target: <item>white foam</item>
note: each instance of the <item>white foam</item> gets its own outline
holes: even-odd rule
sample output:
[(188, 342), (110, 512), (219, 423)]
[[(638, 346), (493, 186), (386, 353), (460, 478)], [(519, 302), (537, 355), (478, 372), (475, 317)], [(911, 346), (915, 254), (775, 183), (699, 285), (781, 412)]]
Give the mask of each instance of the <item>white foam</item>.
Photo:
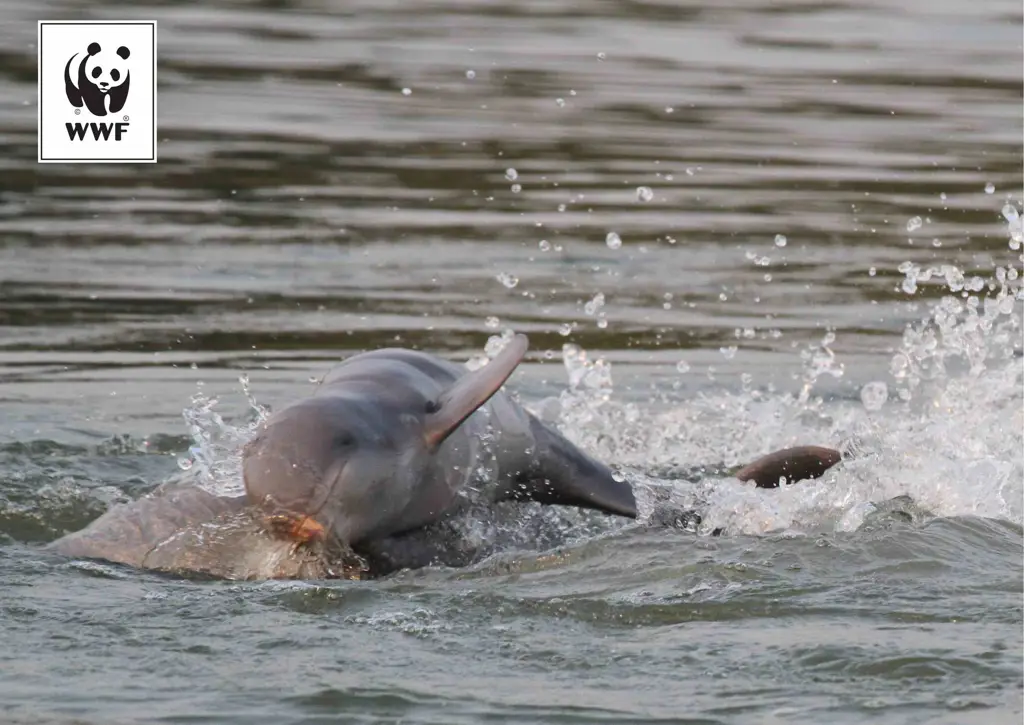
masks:
[[(850, 530), (860, 525), (876, 503), (904, 495), (935, 516), (976, 515), (1021, 523), (1024, 512), (1024, 371), (1020, 357), (1022, 320), (1020, 275), (1014, 267), (995, 268), (990, 279), (969, 275), (950, 265), (922, 270), (910, 264), (903, 269), (917, 282), (940, 278), (950, 293), (930, 305), (927, 317), (907, 328), (891, 361), (891, 380), (871, 383), (897, 393), (881, 405), (874, 394), (866, 407), (858, 390), (848, 400), (824, 401), (812, 394), (821, 376), (842, 377), (844, 364), (829, 347), (835, 337), (828, 333), (817, 348), (803, 352), (804, 385), (797, 395), (751, 390), (710, 393), (691, 399), (641, 405), (615, 401), (609, 364), (589, 360), (585, 352), (567, 345), (563, 355), (571, 386), (558, 400), (559, 426), (572, 438), (603, 459), (644, 472), (672, 467), (693, 470), (737, 466), (769, 451), (795, 444), (839, 442), (853, 457), (821, 479), (781, 489), (763, 490), (720, 477), (705, 477), (697, 484), (677, 482), (672, 497), (679, 505), (700, 505), (705, 530), (722, 527), (733, 533), (761, 534), (773, 531)], [(642, 488), (669, 483), (634, 474), (634, 482)], [(1020, 232), (1008, 215), (1010, 239)], [(548, 400), (543, 406), (548, 415), (557, 408)]]

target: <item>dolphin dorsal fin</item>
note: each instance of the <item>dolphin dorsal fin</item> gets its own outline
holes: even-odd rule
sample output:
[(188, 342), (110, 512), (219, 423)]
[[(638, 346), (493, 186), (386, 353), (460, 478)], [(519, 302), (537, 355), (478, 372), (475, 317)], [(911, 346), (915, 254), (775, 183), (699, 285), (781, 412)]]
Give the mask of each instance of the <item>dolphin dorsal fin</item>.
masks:
[(523, 359), (529, 344), (526, 335), (517, 334), (488, 364), (461, 377), (439, 396), (431, 407), (431, 412), (427, 417), (424, 435), (428, 448), (435, 449), (475, 411), (497, 392)]

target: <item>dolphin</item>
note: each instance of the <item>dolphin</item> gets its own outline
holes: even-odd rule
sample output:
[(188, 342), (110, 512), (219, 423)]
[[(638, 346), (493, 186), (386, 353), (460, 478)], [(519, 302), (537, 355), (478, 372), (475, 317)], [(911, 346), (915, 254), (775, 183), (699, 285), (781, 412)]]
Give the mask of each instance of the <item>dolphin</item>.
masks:
[[(324, 377), (312, 394), (271, 414), (241, 451), (245, 495), (220, 498), (194, 486), (169, 486), (144, 499), (112, 509), (86, 529), (53, 542), (50, 548), (65, 555), (104, 559), (134, 566), (172, 571), (192, 571), (230, 578), (318, 578), (363, 572), (371, 575), (436, 563), (458, 566), (475, 558), (459, 543), (448, 522), (467, 502), (463, 493), (473, 487), (489, 506), (516, 500), (577, 507), (634, 519), (639, 515), (632, 485), (515, 402), (502, 388), (528, 351), (527, 337), (515, 335), (489, 363), (475, 371), (417, 350), (389, 348), (358, 354), (340, 363)], [(770, 454), (738, 471), (737, 477), (767, 487), (820, 475), (841, 459), (837, 451), (817, 446), (806, 446)]]
[(630, 484), (539, 420), (500, 390), (527, 351), (527, 337), (518, 334), (486, 365), (474, 371), (424, 353), (401, 349), (385, 349), (359, 354), (341, 363), (324, 378), (312, 395), (273, 414), (243, 450), (244, 485), (250, 501), (316, 522), (333, 538), (349, 547), (414, 530), (441, 519), (485, 462), (492, 470), (486, 495), (491, 501), (526, 500), (588, 508), (635, 519), (638, 507)]

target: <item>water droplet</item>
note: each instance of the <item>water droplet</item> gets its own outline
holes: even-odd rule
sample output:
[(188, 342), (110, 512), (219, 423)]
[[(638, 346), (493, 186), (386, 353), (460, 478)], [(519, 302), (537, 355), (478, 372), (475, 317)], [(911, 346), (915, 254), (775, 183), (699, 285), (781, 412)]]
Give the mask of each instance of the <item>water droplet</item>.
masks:
[(558, 212), (565, 212), (567, 207), (564, 203), (563, 204), (559, 204), (557, 208)]
[(519, 280), (517, 276), (503, 272), (496, 275), (496, 279), (504, 286), (508, 289), (512, 289), (518, 286)]
[(500, 325), (500, 321), (498, 317), (494, 316), (488, 316), (485, 321), (485, 326), (490, 329), (496, 329)]
[(515, 181), (518, 177), (518, 173), (516, 169), (511, 167), (505, 170), (505, 178), (510, 181)]
[(736, 354), (738, 349), (737, 346), (720, 347), (720, 351), (726, 359), (733, 359)]
[(685, 360), (681, 360), (677, 362), (676, 367), (677, 372), (684, 374), (690, 371), (691, 367), (689, 363)]
[(597, 321), (597, 327), (601, 329), (606, 329), (608, 325), (608, 322), (606, 318), (602, 316)]
[(776, 234), (774, 240), (775, 246), (782, 248), (786, 246), (788, 241), (786, 236), (781, 234)]
[(556, 99), (556, 103), (559, 107), (563, 107), (567, 104), (564, 98), (560, 97)]
[(866, 409), (870, 411), (876, 411), (881, 409), (887, 401), (888, 397), (888, 390), (885, 382), (877, 381), (865, 384), (862, 389), (860, 395), (863, 404)]
[(671, 114), (674, 112), (674, 108), (670, 106), (665, 108), (665, 113), (667, 114)]
[(467, 70), (465, 74), (466, 78), (470, 80), (471, 80), (475, 79), (476, 75), (475, 71), (473, 70)]
[(191, 458), (185, 457), (180, 457), (177, 461), (179, 468), (183, 471), (188, 471), (194, 466), (194, 462)]
[(520, 184), (516, 183), (517, 184), (512, 184), (510, 188), (512, 193), (520, 193), (522, 189), (522, 187)]
[(650, 202), (654, 198), (654, 194), (653, 190), (649, 187), (645, 186), (641, 186), (636, 189), (636, 195), (638, 200), (644, 202)]
[(599, 292), (594, 297), (584, 305), (584, 313), (589, 316), (593, 316), (604, 306), (605, 302), (604, 294)]
[(559, 326), (559, 334), (563, 336), (568, 336), (571, 334), (573, 327), (572, 323), (564, 323)]
[(916, 230), (921, 228), (923, 222), (920, 216), (915, 216), (908, 220), (906, 224), (906, 228), (908, 232), (912, 232)]
[(601, 52), (597, 53), (597, 58), (599, 61), (603, 61), (607, 59), (607, 54), (604, 52)]
[(615, 232), (609, 232), (606, 236), (606, 245), (611, 249), (619, 249), (622, 245), (622, 241), (619, 235)]
[(991, 182), (986, 183), (984, 190), (986, 194), (994, 194), (995, 190), (995, 185)]
[(408, 96), (412, 94), (412, 90), (407, 87), (402, 89), (402, 95), (407, 96)]
[(541, 240), (538, 245), (540, 250), (545, 252), (550, 251), (551, 247), (550, 243), (546, 240)]
[(875, 266), (871, 266), (873, 267), (870, 267), (868, 272), (870, 277), (872, 277), (876, 276), (877, 271)]

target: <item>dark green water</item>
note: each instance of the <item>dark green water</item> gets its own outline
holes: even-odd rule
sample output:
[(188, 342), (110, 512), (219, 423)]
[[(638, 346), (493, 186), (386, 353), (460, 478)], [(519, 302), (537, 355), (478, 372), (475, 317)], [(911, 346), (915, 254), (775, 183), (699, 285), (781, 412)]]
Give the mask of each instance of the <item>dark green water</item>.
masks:
[[(200, 4), (5, 3), (0, 16), (0, 722), (547, 723), (1019, 723), (1024, 713), (1024, 515), (1020, 242), (1024, 128), (1021, 3), (1006, 1), (607, 3), (217, 2)], [(531, 359), (509, 386), (580, 444), (627, 472), (640, 494), (665, 485), (728, 536), (640, 528), (572, 512), (523, 511), (500, 523), (510, 548), (471, 570), (418, 570), (377, 582), (190, 582), (44, 554), (38, 547), (182, 471), (231, 487), (252, 411), (244, 389), (271, 408), (306, 393), (333, 362), (356, 351), (399, 343), (466, 361), (507, 328), (531, 335)], [(149, 18), (159, 20), (159, 164), (43, 166), (36, 163), (36, 20)], [(840, 445), (858, 455), (819, 481), (778, 491), (752, 491), (714, 472), (792, 442)]]

